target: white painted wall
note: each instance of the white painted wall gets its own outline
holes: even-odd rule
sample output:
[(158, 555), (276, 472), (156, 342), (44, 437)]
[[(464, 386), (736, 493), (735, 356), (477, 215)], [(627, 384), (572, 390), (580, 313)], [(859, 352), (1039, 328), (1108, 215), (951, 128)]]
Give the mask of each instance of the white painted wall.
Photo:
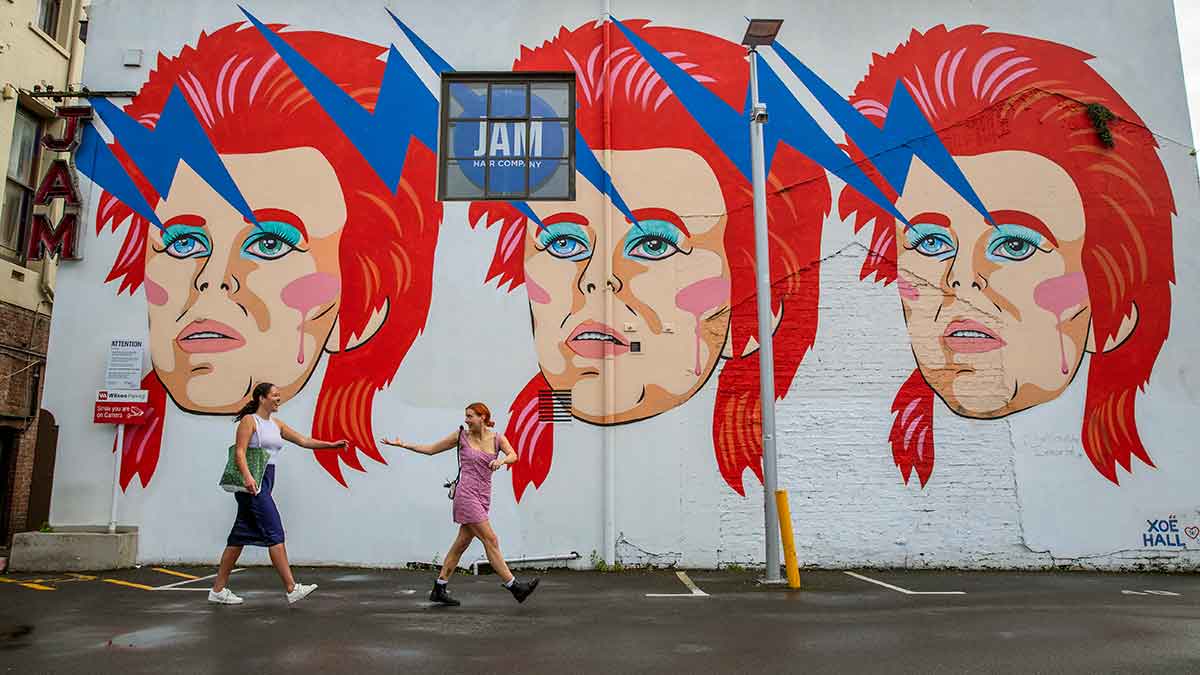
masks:
[[(1197, 182), (1171, 3), (1086, 2), (928, 3), (751, 2), (732, 11), (725, 2), (615, 2), (611, 7), (619, 18), (641, 17), (739, 39), (745, 14), (786, 18), (782, 40), (839, 91), (848, 93), (863, 74), (873, 51), (888, 52), (914, 28), (975, 23), (1061, 42), (1098, 55), (1092, 65), (1120, 91), (1157, 135), (1178, 206), (1174, 230), (1176, 275), (1171, 332), (1138, 411), (1138, 425), (1158, 469), (1137, 465), (1118, 488), (1100, 477), (1082, 453), (1079, 435), (1087, 369), (1059, 399), (997, 422), (958, 418), (937, 402), (938, 461), (934, 479), (925, 489), (901, 482), (887, 443), (892, 395), (914, 366), (895, 291), (857, 280), (867, 240), (832, 215), (825, 224), (819, 338), (778, 410), (780, 487), (789, 489), (800, 560), (819, 566), (1041, 567), (1062, 564), (1102, 568), (1196, 568), (1200, 542), (1186, 537), (1186, 552), (1142, 547), (1147, 521), (1176, 516), (1180, 528), (1200, 524), (1200, 469), (1194, 439), (1200, 430), (1200, 373), (1191, 355), (1200, 333), (1200, 307), (1192, 290), (1200, 283)], [(516, 556), (603, 551), (604, 434), (615, 454), (615, 525), (619, 561), (702, 566), (763, 560), (762, 493), (749, 473), (745, 499), (726, 487), (715, 467), (710, 430), (715, 378), (691, 402), (650, 420), (603, 430), (577, 422), (557, 430), (554, 468), (547, 483), (516, 504), (506, 477), (497, 480), (491, 517), (508, 556)], [(481, 285), (497, 234), (469, 231), (465, 205), (448, 205), (440, 235), (431, 318), (390, 388), (375, 398), (376, 433), (433, 440), (459, 424), (463, 403), (480, 398), (501, 414), (535, 368), (523, 290), (507, 295)], [(442, 556), (454, 533), (441, 482), (455, 471), (451, 454), (431, 459), (391, 449), (388, 466), (370, 465), (368, 474), (349, 473), (349, 491), (334, 483), (301, 449), (289, 449), (281, 461), (277, 491), (293, 562), (392, 565)], [(112, 429), (91, 425), (91, 398), (101, 385), (107, 341), (113, 336), (146, 334), (144, 296), (119, 296), (102, 282), (120, 242), (87, 226), (86, 260), (60, 270), (44, 404), (62, 424), (52, 512), (54, 526), (107, 522), (112, 471)], [(215, 486), (234, 427), (229, 420), (189, 415), (171, 408), (159, 471), (146, 489), (135, 483), (121, 500), (120, 521), (141, 527), (140, 559), (147, 562), (213, 562), (221, 549), (235, 510), (233, 500)], [(93, 89), (137, 89), (159, 51), (172, 56), (199, 34), (241, 19), (235, 3), (100, 1), (92, 3), (85, 83)], [(453, 16), (439, 16), (440, 5), (386, 3), (461, 70), (506, 70), (522, 45), (538, 45), (565, 25), (573, 29), (603, 11), (596, 2), (457, 2)], [(248, 8), (261, 18), (407, 48), (378, 3), (255, 1)], [(307, 388), (280, 412), (298, 430), (309, 429), (321, 369)], [(126, 49), (145, 50), (143, 68), (120, 66)], [(483, 335), (461, 330), (463, 316), (496, 328)]]

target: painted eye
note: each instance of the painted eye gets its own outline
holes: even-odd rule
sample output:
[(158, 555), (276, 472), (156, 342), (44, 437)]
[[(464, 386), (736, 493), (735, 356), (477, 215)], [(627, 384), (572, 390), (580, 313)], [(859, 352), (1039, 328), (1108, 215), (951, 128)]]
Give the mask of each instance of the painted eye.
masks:
[(208, 254), (208, 249), (205, 241), (197, 235), (187, 234), (178, 237), (165, 246), (166, 252), (173, 257), (183, 259), (203, 256)]
[(661, 237), (651, 236), (637, 240), (629, 251), (628, 256), (649, 260), (662, 260), (670, 257), (679, 251), (678, 247), (668, 240)]
[(931, 234), (924, 237), (917, 242), (914, 247), (917, 251), (927, 256), (939, 256), (953, 251), (953, 245), (943, 237)]
[(283, 257), (295, 249), (291, 244), (274, 235), (266, 234), (257, 237), (248, 242), (244, 249), (245, 253), (264, 260), (275, 260)]
[(575, 237), (563, 235), (555, 238), (549, 242), (546, 248), (554, 257), (561, 258), (572, 258), (587, 252), (587, 248), (585, 244)]
[(1021, 238), (1009, 237), (996, 242), (992, 249), (992, 253), (995, 257), (1016, 261), (1020, 261), (1025, 260), (1031, 257), (1037, 249), (1034, 244)]

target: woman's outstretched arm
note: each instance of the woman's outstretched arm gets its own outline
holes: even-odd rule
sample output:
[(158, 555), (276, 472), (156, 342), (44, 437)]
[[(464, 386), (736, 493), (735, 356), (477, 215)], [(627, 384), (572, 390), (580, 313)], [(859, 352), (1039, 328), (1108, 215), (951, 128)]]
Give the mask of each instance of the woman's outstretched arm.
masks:
[(397, 438), (391, 439), (381, 438), (380, 442), (384, 444), (407, 449), (421, 454), (430, 455), (434, 455), (456, 447), (458, 443), (458, 432), (454, 432), (442, 439), (432, 444), (425, 445), (408, 443)]
[(338, 441), (333, 442), (318, 440), (297, 433), (286, 424), (279, 420), (276, 421), (280, 429), (282, 438), (287, 441), (294, 444), (307, 449), (317, 450), (326, 449), (338, 449), (348, 446), (348, 441), (343, 439)]

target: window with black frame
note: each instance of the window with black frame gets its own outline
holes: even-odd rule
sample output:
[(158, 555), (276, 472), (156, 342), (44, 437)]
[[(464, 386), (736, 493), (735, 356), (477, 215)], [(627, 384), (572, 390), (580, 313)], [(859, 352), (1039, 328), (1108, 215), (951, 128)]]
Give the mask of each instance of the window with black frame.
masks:
[(35, 190), (37, 149), (40, 125), (36, 117), (18, 108), (16, 112), (12, 142), (6, 174), (3, 203), (0, 209), (0, 256), (16, 261), (21, 259), (20, 249), (23, 226), (28, 220)]
[(569, 201), (574, 199), (574, 137), (575, 73), (513, 74), (454, 73), (443, 76), (439, 157), (439, 199), (446, 201), (494, 200)]

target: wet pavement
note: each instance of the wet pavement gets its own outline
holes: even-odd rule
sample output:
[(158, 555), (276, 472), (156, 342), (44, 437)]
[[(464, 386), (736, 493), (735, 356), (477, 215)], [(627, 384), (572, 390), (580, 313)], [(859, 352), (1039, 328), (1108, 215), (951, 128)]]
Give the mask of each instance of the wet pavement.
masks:
[(311, 597), (289, 608), (272, 569), (251, 567), (234, 575), (230, 587), (246, 600), (242, 606), (215, 606), (205, 602), (211, 568), (144, 568), (91, 575), (0, 574), (0, 672), (26, 673), (407, 672), (932, 672), (1200, 672), (1200, 575), (874, 571), (804, 571), (802, 592), (758, 585), (753, 572), (720, 571), (544, 572), (539, 590), (519, 606), (492, 575), (457, 575), (450, 586), (463, 607), (432, 607), (427, 598), (433, 574), (427, 571), (297, 568), (297, 579), (321, 586)]

